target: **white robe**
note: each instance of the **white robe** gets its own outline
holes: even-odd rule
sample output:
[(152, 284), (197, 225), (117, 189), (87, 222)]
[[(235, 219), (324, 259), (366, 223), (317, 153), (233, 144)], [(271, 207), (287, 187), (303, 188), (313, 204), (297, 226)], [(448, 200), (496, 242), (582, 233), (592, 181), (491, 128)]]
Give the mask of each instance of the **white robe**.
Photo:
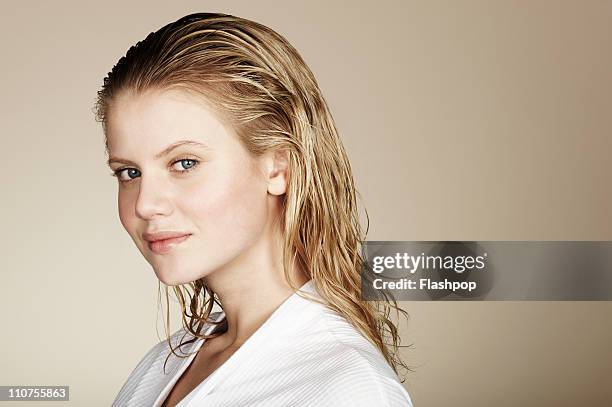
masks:
[[(210, 406), (331, 406), (337, 407), (376, 406), (413, 406), (410, 396), (380, 352), (339, 314), (322, 305), (293, 294), (281, 304), (265, 322), (233, 355), (179, 402), (179, 407)], [(178, 379), (195, 357), (195, 353), (187, 358), (170, 357), (166, 365), (166, 374), (163, 373), (163, 364), (170, 349), (164, 339), (152, 348), (133, 370), (114, 401), (112, 406), (128, 406), (159, 407), (163, 402)], [(182, 353), (192, 353), (201, 347), (205, 340), (199, 339), (195, 342), (181, 347)], [(186, 331), (182, 328), (170, 337), (175, 348)], [(300, 290), (319, 296), (311, 279)], [(223, 311), (210, 314), (214, 321), (220, 321), (224, 316)], [(208, 334), (213, 331), (214, 325), (208, 325), (204, 330)], [(185, 339), (194, 338), (189, 333)]]

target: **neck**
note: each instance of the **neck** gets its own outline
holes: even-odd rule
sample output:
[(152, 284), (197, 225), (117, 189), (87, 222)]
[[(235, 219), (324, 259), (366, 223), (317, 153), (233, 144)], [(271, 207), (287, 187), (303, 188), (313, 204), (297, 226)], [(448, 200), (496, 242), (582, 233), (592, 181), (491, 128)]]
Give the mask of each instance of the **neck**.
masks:
[[(271, 315), (281, 304), (295, 292), (286, 280), (282, 267), (282, 247), (277, 243), (280, 239), (262, 239), (226, 267), (205, 277), (206, 285), (217, 294), (226, 317), (228, 328), (226, 332), (215, 338), (215, 342), (223, 349), (240, 347)], [(290, 268), (290, 274), (298, 288), (310, 279), (305, 272), (294, 264)]]

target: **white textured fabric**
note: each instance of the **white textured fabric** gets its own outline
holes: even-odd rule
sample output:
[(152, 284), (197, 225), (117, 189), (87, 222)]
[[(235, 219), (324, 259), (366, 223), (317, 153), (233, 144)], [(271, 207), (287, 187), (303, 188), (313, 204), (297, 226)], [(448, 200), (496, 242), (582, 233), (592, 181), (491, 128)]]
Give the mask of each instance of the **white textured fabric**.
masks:
[[(346, 320), (337, 313), (322, 305), (293, 294), (279, 306), (263, 325), (223, 364), (179, 403), (179, 407), (260, 406), (355, 406), (413, 406), (409, 395), (381, 353)], [(195, 353), (187, 358), (169, 357), (164, 375), (162, 368), (170, 348), (165, 340), (153, 347), (133, 370), (114, 401), (112, 406), (147, 407), (161, 405), (178, 379), (195, 357)], [(205, 340), (200, 339), (180, 348), (185, 353), (192, 353), (201, 347)], [(311, 279), (299, 290), (319, 296)], [(172, 335), (171, 340), (175, 348), (186, 331), (182, 328)], [(223, 311), (212, 314), (214, 321), (220, 321), (224, 316)], [(211, 333), (214, 326), (209, 324), (204, 332)], [(194, 337), (188, 333), (185, 339)]]

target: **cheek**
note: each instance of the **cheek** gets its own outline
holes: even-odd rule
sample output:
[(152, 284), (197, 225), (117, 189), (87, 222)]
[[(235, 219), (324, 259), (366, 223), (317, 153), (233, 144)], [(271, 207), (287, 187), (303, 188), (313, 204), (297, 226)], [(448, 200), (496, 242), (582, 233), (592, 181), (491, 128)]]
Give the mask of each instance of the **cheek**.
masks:
[(135, 219), (134, 204), (129, 195), (124, 193), (120, 191), (118, 195), (118, 208), (119, 216), (121, 223), (125, 229), (129, 232), (134, 228)]
[(247, 244), (261, 235), (267, 221), (267, 190), (261, 179), (252, 174), (246, 174), (237, 169), (232, 175), (227, 173), (222, 179), (218, 179), (215, 184), (199, 193), (199, 197), (194, 200), (192, 206), (197, 214), (198, 222), (202, 232), (206, 238), (228, 245)]

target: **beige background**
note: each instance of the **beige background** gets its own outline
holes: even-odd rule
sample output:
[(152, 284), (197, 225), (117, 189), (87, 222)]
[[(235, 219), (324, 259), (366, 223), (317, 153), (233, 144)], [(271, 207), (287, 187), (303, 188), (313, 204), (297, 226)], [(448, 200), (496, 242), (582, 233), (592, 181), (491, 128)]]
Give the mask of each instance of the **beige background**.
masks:
[[(220, 11), (260, 21), (281, 33), (299, 50), (316, 75), (333, 112), (351, 158), (358, 186), (371, 218), (369, 240), (608, 240), (612, 239), (610, 154), (612, 146), (612, 1), (570, 1), (322, 2), (221, 1), (150, 2), (144, 1), (3, 3), (0, 15), (1, 74), (0, 113), (2, 164), (2, 276), (0, 356), (0, 385), (70, 385), (72, 406), (108, 406), (144, 352), (159, 340), (156, 334), (157, 279), (117, 220), (116, 183), (105, 166), (101, 130), (90, 111), (104, 76), (130, 45), (171, 20), (194, 11)], [(405, 383), (417, 406), (609, 406), (612, 402), (612, 302), (481, 302), (459, 303), (403, 302), (412, 319), (402, 327), (405, 344), (415, 343), (403, 356), (416, 370)], [(160, 339), (163, 334), (161, 314), (158, 320)]]

